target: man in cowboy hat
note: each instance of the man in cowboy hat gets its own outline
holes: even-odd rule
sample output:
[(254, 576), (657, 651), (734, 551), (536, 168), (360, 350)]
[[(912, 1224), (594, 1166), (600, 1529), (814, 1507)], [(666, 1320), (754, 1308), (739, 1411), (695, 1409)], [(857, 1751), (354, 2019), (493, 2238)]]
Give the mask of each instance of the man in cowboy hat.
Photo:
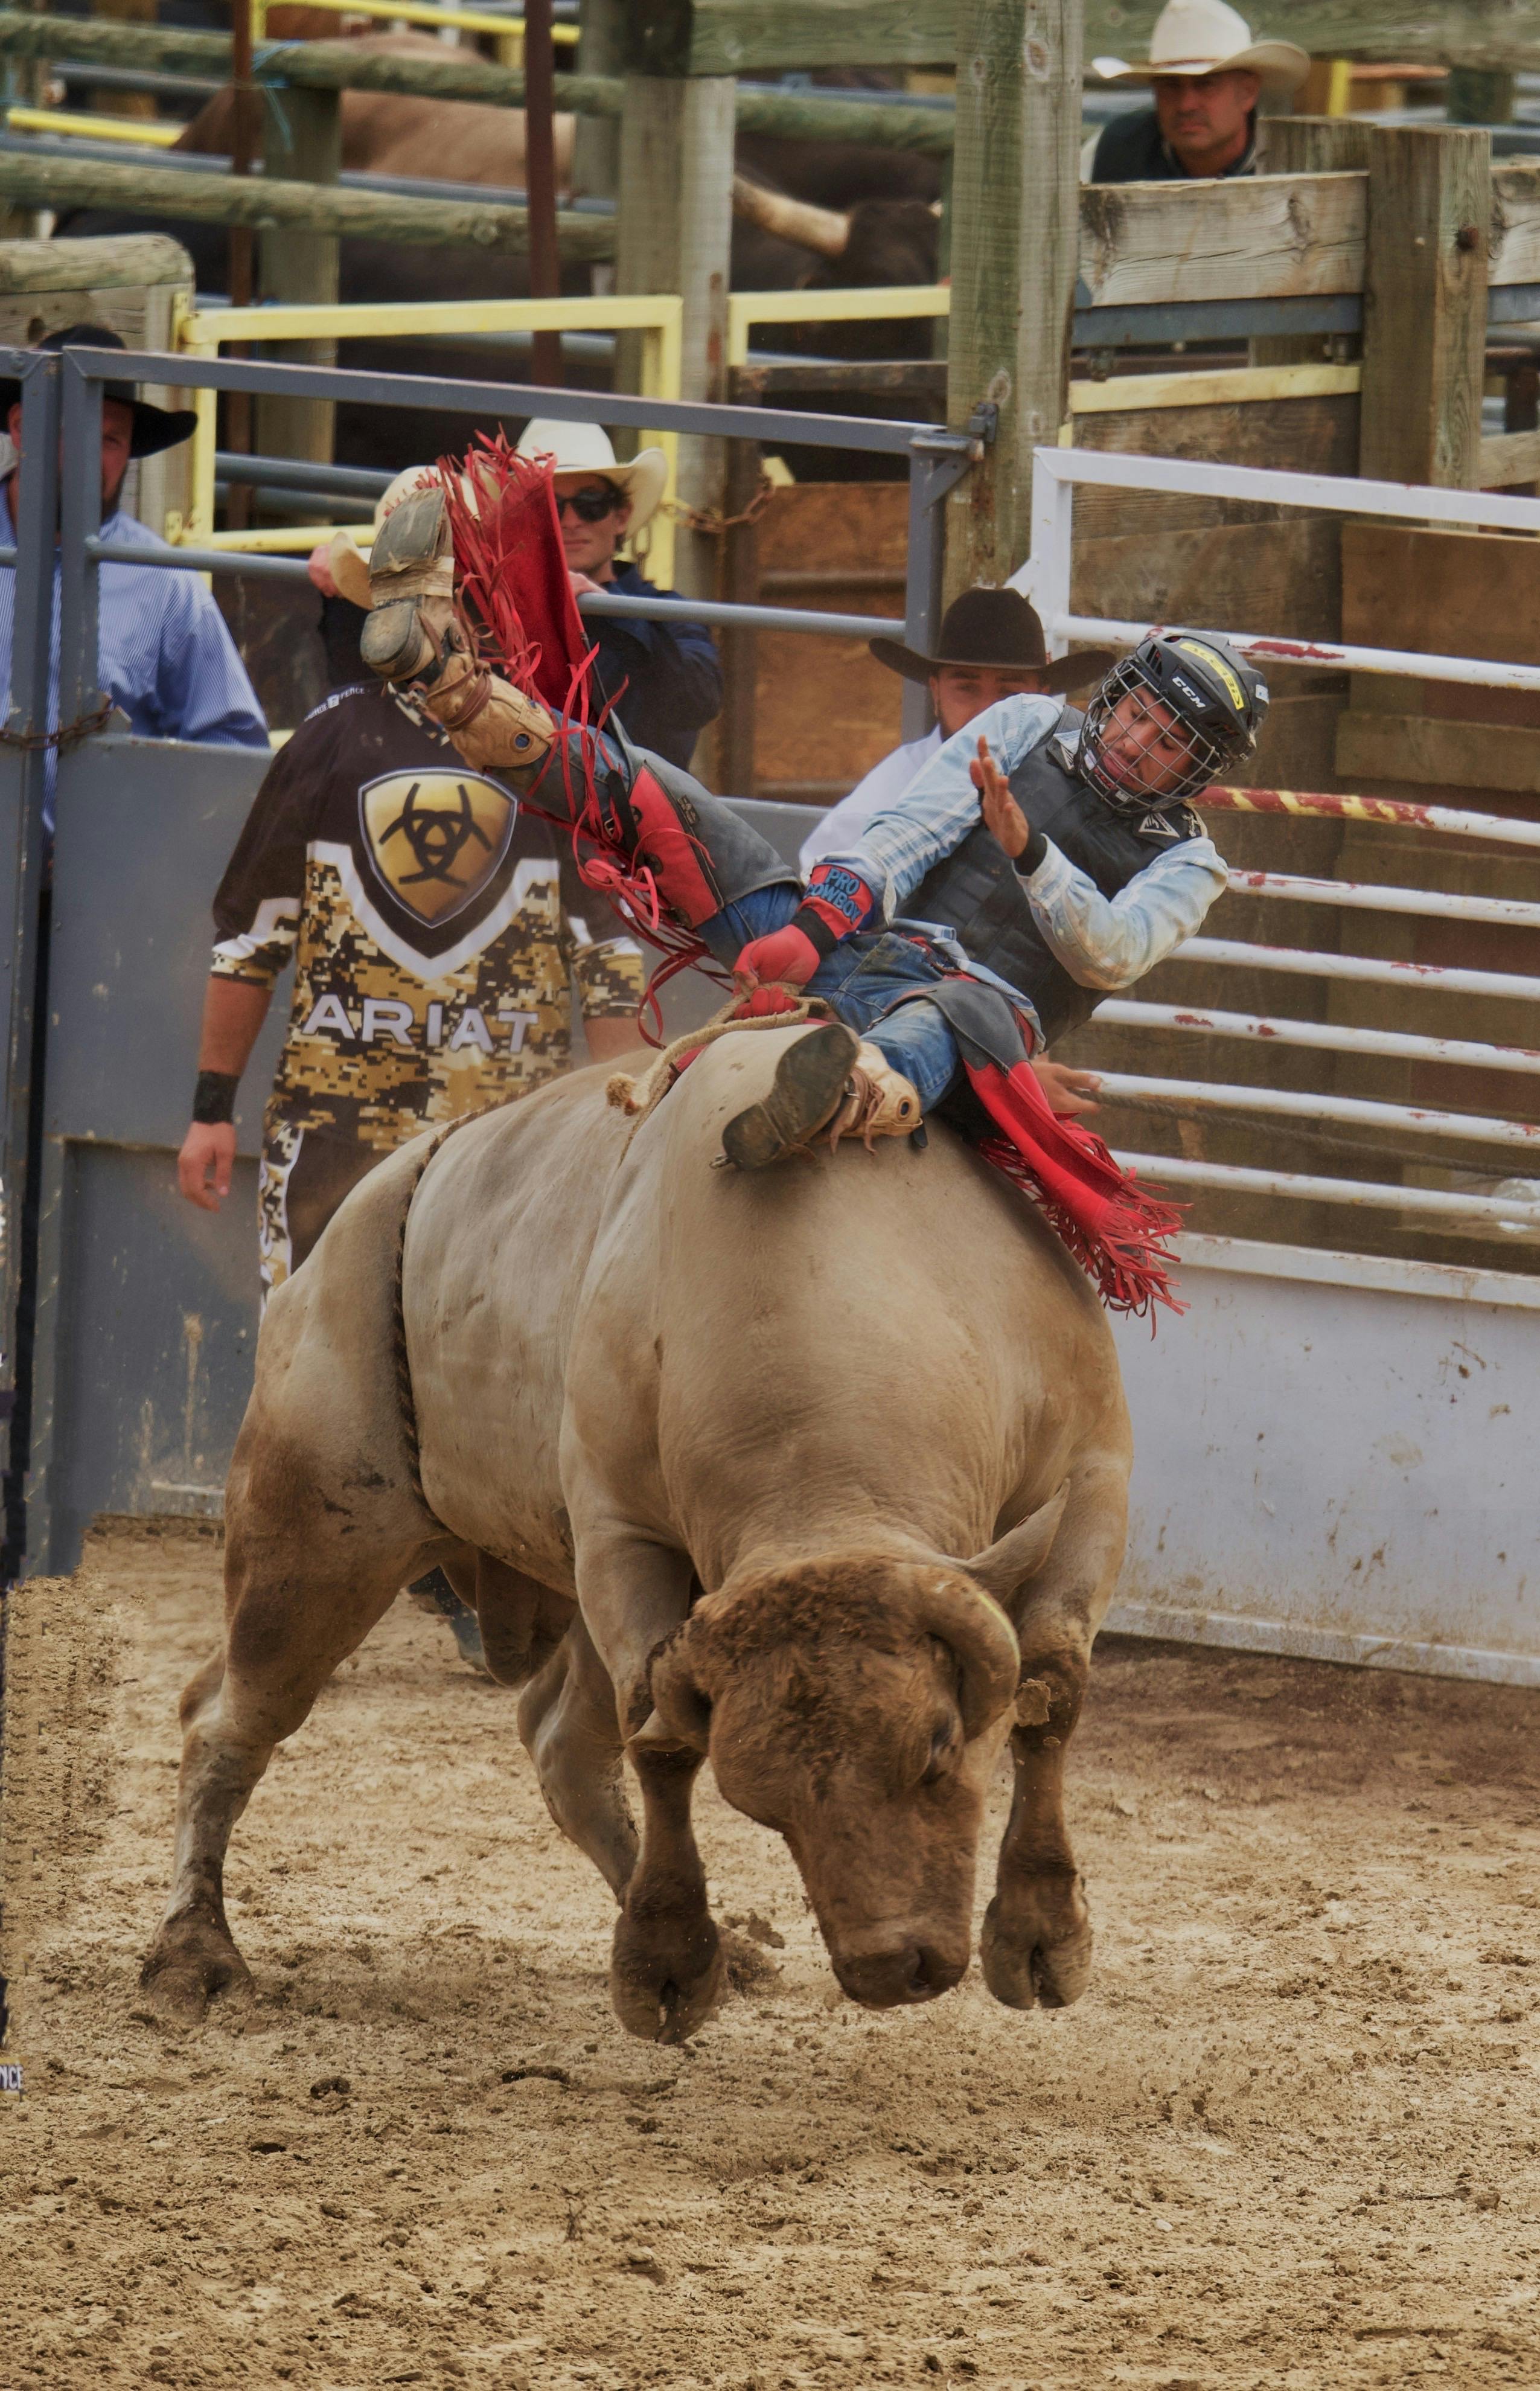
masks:
[(1147, 63), (1131, 64), (1113, 57), (1094, 59), (1093, 70), (1106, 81), (1147, 82), (1153, 89), (1155, 107), (1113, 120), (1097, 138), (1087, 179), (1094, 183), (1237, 176), (1255, 171), (1255, 110), (1262, 92), (1290, 94), (1303, 83), (1311, 66), (1308, 53), (1289, 41), (1254, 40), (1247, 21), (1223, 0), (1168, 0), (1152, 31)]
[(1116, 661), (1110, 650), (1090, 650), (1064, 659), (1049, 659), (1040, 617), (1024, 596), (1011, 588), (975, 587), (955, 599), (943, 616), (934, 655), (922, 654), (893, 637), (878, 637), (868, 643), (875, 660), (909, 679), (926, 681), (937, 720), (929, 732), (889, 752), (812, 830), (799, 850), (805, 874), (822, 858), (855, 844), (870, 821), (898, 800), (940, 745), (1001, 700), (1011, 695), (1055, 695), (1099, 680)]
[[(103, 690), (140, 736), (268, 748), (267, 724), (219, 609), (198, 575), (113, 562), (100, 567), (98, 675)], [(131, 382), (104, 385), (102, 421), (102, 537), (114, 543), (158, 550), (167, 544), (118, 505), (130, 461), (161, 452), (190, 437), (197, 419), (191, 410), (165, 410), (140, 398)], [(0, 718), (9, 710), (16, 569), (0, 567)], [(123, 350), (124, 342), (108, 328), (82, 322), (51, 333), (35, 345), (53, 352), (72, 346)], [(22, 414), (19, 381), (0, 379), (0, 406), (19, 461)], [(4, 482), (0, 536), (14, 545), (18, 480), (14, 467)], [(46, 812), (52, 820), (52, 778), (50, 769)], [(56, 609), (54, 683), (58, 673)]]
[[(617, 462), (609, 436), (599, 425), (536, 419), (527, 425), (517, 446), (521, 455), (550, 457), (555, 466), (554, 491), (564, 553), (575, 594), (599, 590), (626, 597), (678, 596), (674, 591), (659, 592), (632, 562), (616, 562), (616, 549), (653, 517), (663, 497), (667, 465), (660, 448), (645, 448), (628, 463)], [(595, 699), (612, 704), (631, 741), (687, 769), (698, 733), (719, 711), (723, 696), (722, 669), (707, 627), (682, 615), (678, 621), (589, 616), (587, 626), (597, 645)]]

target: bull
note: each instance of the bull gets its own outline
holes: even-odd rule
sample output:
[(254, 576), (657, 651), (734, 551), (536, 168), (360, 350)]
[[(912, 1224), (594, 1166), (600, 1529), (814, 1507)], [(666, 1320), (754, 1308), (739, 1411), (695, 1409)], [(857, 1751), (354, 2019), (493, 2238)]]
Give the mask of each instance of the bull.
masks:
[[(606, 1101), (602, 1074), (587, 1070), (379, 1164), (269, 1306), (227, 1492), (226, 1642), (186, 1689), (175, 1883), (143, 1979), (163, 2005), (190, 2010), (248, 1976), (224, 1915), (221, 1871), (230, 1831), (274, 1752), (409, 1579), (437, 1562), (477, 1609), (493, 1674), (523, 1687), (517, 1722), (550, 1810), (617, 1898), (611, 1997), (632, 2033), (674, 2041), (694, 2030), (718, 1997), (724, 1962), (691, 1823), (692, 1788), (706, 1759), (728, 1803), (785, 1838), (844, 1992), (874, 2010), (934, 1998), (969, 1967), (977, 1856), (988, 1785), (1008, 1740), (1016, 1783), (981, 1943), (985, 1980), (1009, 2007), (1069, 2003), (1087, 1984), (1093, 1937), (1062, 1810), (1064, 1760), (1124, 1542), (1130, 1434), (1112, 1340), (1089, 1283), (1016, 1191), (939, 1123), (923, 1154), (902, 1143), (752, 1176), (713, 1167), (725, 1121), (762, 1091), (789, 1031), (771, 1029), (710, 1045), (636, 1131)], [(624, 1792), (628, 1757), (641, 1794), (640, 1840)]]

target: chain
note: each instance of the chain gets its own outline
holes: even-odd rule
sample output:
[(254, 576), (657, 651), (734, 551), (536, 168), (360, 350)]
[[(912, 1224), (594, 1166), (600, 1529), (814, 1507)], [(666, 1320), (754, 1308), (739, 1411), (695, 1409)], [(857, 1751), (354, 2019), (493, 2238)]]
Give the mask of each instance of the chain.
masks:
[(62, 748), (89, 737), (104, 727), (113, 708), (113, 701), (109, 695), (91, 714), (81, 717), (51, 732), (15, 732), (0, 728), (0, 745), (29, 751)]
[(710, 536), (721, 536), (732, 528), (753, 524), (761, 519), (775, 493), (775, 485), (768, 474), (762, 474), (756, 494), (743, 512), (726, 517), (717, 511), (694, 509), (676, 499), (661, 502), (658, 511), (668, 514), (684, 528)]

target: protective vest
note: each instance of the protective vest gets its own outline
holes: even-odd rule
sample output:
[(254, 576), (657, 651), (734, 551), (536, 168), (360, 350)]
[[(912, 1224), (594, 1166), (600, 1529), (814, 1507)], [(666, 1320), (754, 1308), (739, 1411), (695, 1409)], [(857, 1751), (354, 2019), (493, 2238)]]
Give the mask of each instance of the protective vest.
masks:
[[(984, 965), (1031, 1001), (1049, 1043), (1087, 1019), (1106, 992), (1077, 982), (1055, 955), (1035, 921), (1023, 882), (982, 821), (951, 853), (937, 863), (906, 902), (905, 918), (951, 928), (969, 958)], [(1067, 707), (1053, 733), (1022, 760), (1009, 777), (1009, 786), (1031, 826), (1039, 830), (1109, 898), (1172, 845), (1206, 834), (1197, 816), (1185, 806), (1136, 818), (1117, 812), (1082, 782), (1062, 758), (1057, 738), (1075, 738), (1081, 717)]]

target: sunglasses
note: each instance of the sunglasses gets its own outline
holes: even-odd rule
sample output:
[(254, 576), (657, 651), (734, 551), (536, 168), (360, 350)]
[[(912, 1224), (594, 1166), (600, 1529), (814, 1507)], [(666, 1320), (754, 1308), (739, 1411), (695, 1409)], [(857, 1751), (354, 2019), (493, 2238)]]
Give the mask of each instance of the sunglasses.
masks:
[(608, 484), (600, 488), (591, 487), (566, 494), (554, 494), (558, 521), (562, 520), (569, 508), (579, 522), (591, 525), (599, 523), (626, 503), (626, 493)]

